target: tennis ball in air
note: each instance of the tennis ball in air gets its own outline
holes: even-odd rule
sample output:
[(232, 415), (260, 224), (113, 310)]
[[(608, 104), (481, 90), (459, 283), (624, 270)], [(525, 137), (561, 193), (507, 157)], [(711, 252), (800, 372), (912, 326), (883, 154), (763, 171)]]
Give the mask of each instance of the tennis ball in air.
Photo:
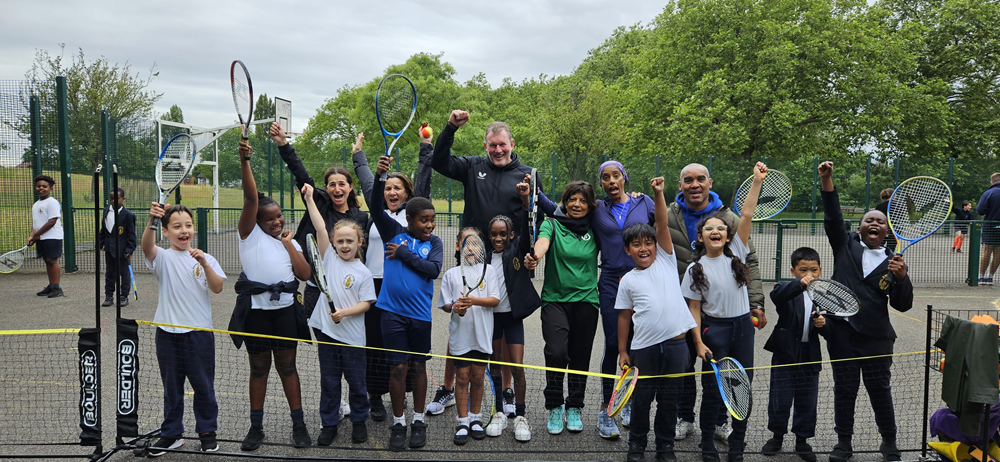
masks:
[(428, 126), (428, 123), (422, 123), (420, 127), (420, 135), (425, 138), (427, 138), (431, 137), (433, 133), (432, 129)]
[(759, 327), (759, 321), (757, 317), (756, 316), (752, 316), (752, 322), (754, 327)]

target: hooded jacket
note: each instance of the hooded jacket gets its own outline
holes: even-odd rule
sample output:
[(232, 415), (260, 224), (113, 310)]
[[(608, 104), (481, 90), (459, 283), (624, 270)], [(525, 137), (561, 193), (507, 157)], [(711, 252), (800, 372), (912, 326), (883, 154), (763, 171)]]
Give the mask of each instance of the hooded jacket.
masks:
[(527, 217), (516, 187), (531, 170), (528, 166), (521, 164), (516, 153), (512, 153), (510, 162), (502, 167), (495, 166), (491, 160), (482, 156), (455, 157), (450, 153), (457, 127), (447, 123), (439, 135), (433, 151), (432, 164), (434, 170), (449, 178), (462, 182), (465, 190), (464, 197), (463, 227), (474, 226), (482, 233), (487, 233), (490, 220), (497, 215), (506, 215), (512, 219), (515, 229), (521, 229), (522, 220)]

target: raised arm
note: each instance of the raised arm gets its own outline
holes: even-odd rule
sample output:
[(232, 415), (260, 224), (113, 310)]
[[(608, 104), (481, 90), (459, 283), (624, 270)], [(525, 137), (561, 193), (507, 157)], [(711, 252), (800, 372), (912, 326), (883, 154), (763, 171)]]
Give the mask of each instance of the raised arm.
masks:
[[(162, 208), (157, 202), (152, 202), (149, 214), (149, 222), (144, 228), (144, 232), (141, 239), (141, 247), (143, 251), (144, 257), (148, 262), (152, 263), (156, 256), (158, 248), (155, 241), (155, 231), (151, 228), (154, 219), (163, 217), (165, 213), (165, 209), (170, 204), (162, 204)], [(165, 227), (168, 224), (161, 222), (161, 225)]]
[(270, 135), (277, 145), (280, 156), (296, 180), (296, 188), (300, 190), (305, 183), (315, 185), (314, 181), (305, 168), (301, 160), (296, 154), (292, 145), (288, 143), (286, 135), (277, 122), (273, 122), (270, 131)]
[(664, 177), (652, 178), (650, 182), (653, 191), (654, 211), (656, 230), (657, 244), (668, 254), (673, 254), (673, 245), (668, 224), (668, 212), (665, 198), (663, 194), (664, 186)]
[(238, 223), (238, 228), (240, 239), (246, 239), (253, 230), (256, 225), (258, 202), (258, 196), (255, 182), (249, 160), (253, 150), (246, 142), (240, 141), (239, 148), (242, 186), (244, 203)]
[[(330, 241), (324, 218), (319, 211), (312, 193), (314, 189), (312, 185), (306, 184), (301, 191), (306, 203), (306, 207), (315, 229), (315, 236), (321, 257), (325, 256), (327, 245)], [(314, 262), (317, 264), (323, 264), (320, 262)]]
[(839, 194), (836, 190), (832, 179), (832, 175), (834, 166), (833, 162), (825, 161), (819, 165), (818, 170), (821, 181), (822, 190), (821, 194), (824, 210), (824, 227), (825, 233), (832, 248), (837, 249), (841, 248), (847, 241), (847, 233), (845, 227), (843, 216), (839, 200)]
[(371, 170), (365, 153), (362, 148), (363, 141), (364, 137), (363, 133), (359, 133), (356, 137), (355, 142), (352, 146), (352, 160), (355, 174), (361, 187), (366, 204), (370, 204), (370, 199), (374, 184), (374, 175)]
[(749, 237), (753, 215), (757, 205), (763, 181), (767, 173), (767, 168), (765, 164), (758, 161), (754, 168), (754, 176), (751, 187), (748, 193), (741, 210), (741, 215), (737, 230), (737, 235), (746, 246), (749, 241)]
[(431, 198), (432, 178), (433, 170), (432, 165), (434, 148), (431, 142), (431, 137), (424, 137), (420, 135), (421, 140), (417, 167), (416, 176), (414, 180), (414, 197)]
[(455, 179), (464, 183), (467, 174), (470, 168), (470, 163), (463, 158), (458, 157), (451, 155), (451, 148), (454, 142), (454, 136), (456, 131), (469, 120), (469, 116), (468, 112), (460, 110), (454, 110), (451, 114), (448, 122), (439, 135), (437, 143), (434, 147), (432, 159), (432, 163), (433, 169), (449, 178)]

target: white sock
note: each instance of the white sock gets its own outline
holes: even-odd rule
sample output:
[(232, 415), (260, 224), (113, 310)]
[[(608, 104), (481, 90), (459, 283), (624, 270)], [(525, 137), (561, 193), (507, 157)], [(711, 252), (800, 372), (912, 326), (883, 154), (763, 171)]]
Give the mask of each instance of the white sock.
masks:
[(979, 278), (981, 279), (985, 278), (985, 274), (983, 273), (979, 273)]
[(481, 414), (470, 414), (470, 421), (475, 422), (475, 423), (471, 425), (471, 429), (475, 431), (480, 431), (484, 430), (481, 424)]
[[(459, 417), (461, 418), (458, 418), (458, 422), (460, 426), (463, 425), (467, 427), (469, 426), (470, 421), (469, 417), (463, 418)], [(465, 435), (469, 432), (464, 428), (457, 431), (455, 435), (459, 436)]]
[(424, 413), (417, 413), (415, 411), (412, 417), (412, 422), (419, 422), (417, 421), (423, 422), (424, 418)]
[(394, 424), (399, 424), (405, 426), (405, 416), (398, 416), (400, 417), (393, 416), (393, 420)]

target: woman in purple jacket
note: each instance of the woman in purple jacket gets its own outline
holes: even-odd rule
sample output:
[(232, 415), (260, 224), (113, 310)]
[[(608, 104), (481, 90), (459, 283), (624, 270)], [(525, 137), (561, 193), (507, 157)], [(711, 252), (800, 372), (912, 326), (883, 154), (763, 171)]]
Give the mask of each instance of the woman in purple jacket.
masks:
[[(623, 165), (616, 161), (606, 161), (599, 168), (598, 175), (605, 197), (590, 215), (590, 223), (600, 249), (600, 273), (598, 285), (602, 323), (605, 336), (605, 351), (601, 369), (604, 374), (617, 374), (618, 350), (617, 330), (618, 316), (615, 305), (620, 278), (636, 266), (633, 259), (625, 253), (622, 235), (624, 229), (639, 223), (655, 225), (654, 206), (651, 198), (643, 194), (631, 195), (627, 193), (624, 186), (629, 181)], [(614, 419), (608, 416), (605, 408), (598, 416), (598, 426), (600, 437), (614, 439), (619, 437), (619, 430)], [(540, 193), (539, 207), (550, 216), (557, 206)], [(610, 401), (614, 380), (605, 378), (602, 382), (604, 403)], [(628, 427), (630, 417), (630, 406), (622, 410), (622, 423)]]

